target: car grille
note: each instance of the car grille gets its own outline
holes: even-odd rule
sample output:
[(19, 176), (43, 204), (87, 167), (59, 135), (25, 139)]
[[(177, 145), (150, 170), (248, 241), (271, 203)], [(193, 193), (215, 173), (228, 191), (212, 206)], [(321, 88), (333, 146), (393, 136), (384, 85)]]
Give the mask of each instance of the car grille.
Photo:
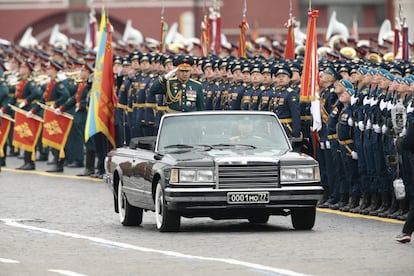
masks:
[(280, 170), (280, 166), (276, 163), (265, 162), (247, 162), (247, 164), (219, 164), (218, 169), (218, 188), (221, 189), (244, 188), (276, 188), (280, 186), (279, 177)]

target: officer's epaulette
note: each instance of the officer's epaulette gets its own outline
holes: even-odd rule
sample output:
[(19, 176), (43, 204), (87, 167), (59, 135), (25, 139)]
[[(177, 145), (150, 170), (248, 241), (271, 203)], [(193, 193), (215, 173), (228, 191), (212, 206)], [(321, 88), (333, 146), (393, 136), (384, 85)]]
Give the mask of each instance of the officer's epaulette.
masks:
[(260, 88), (260, 90), (264, 91), (265, 89), (266, 91), (266, 86), (265, 85), (261, 85)]
[(295, 91), (290, 87), (286, 89), (289, 93), (290, 92)]
[(333, 87), (332, 87), (328, 90), (331, 92), (335, 92), (335, 88)]
[(154, 74), (152, 73), (148, 75), (150, 76), (148, 77), (153, 78), (154, 76)]
[(175, 76), (173, 77), (172, 77), (168, 79), (169, 81), (173, 80), (177, 80), (179, 79)]

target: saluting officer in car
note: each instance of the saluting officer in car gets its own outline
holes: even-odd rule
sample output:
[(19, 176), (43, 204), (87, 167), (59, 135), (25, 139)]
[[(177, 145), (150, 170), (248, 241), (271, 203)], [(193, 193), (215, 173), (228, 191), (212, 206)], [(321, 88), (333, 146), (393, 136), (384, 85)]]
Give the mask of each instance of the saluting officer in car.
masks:
[(150, 90), (150, 93), (155, 94), (165, 94), (167, 103), (167, 112), (180, 112), (201, 111), (205, 109), (205, 105), (203, 97), (202, 87), (201, 83), (190, 78), (192, 67), (194, 63), (193, 57), (185, 55), (186, 56), (180, 56), (177, 60), (177, 68), (160, 77), (155, 81)]

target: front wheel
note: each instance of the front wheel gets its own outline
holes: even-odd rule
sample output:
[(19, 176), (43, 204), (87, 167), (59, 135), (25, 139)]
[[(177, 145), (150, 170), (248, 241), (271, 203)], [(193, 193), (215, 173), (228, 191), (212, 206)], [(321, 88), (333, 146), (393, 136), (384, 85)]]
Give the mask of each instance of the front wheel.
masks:
[(117, 197), (119, 216), (121, 224), (125, 226), (136, 226), (141, 225), (142, 221), (143, 213), (143, 209), (130, 205), (123, 190), (122, 180), (119, 180), (118, 185), (118, 190)]
[(313, 228), (315, 221), (316, 212), (316, 208), (314, 207), (310, 207), (312, 208), (304, 208), (292, 209), (291, 212), (291, 219), (293, 226), (296, 230), (310, 230)]
[(180, 226), (180, 216), (175, 212), (168, 210), (166, 204), (164, 196), (164, 190), (159, 182), (156, 187), (155, 198), (155, 203), (156, 223), (157, 229), (161, 232), (174, 232), (179, 230)]

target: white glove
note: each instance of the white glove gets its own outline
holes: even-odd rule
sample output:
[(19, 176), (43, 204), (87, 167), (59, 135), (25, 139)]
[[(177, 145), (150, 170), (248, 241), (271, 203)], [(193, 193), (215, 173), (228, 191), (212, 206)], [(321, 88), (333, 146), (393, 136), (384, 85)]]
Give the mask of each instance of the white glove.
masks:
[(20, 108), (24, 108), (26, 105), (26, 101), (24, 101), (20, 103), (18, 107)]
[(323, 151), (325, 149), (325, 145), (324, 142), (320, 142), (320, 147)]
[(385, 100), (383, 98), (380, 102), (380, 110), (383, 111), (386, 107), (387, 109), (387, 102), (383, 101)]
[(388, 101), (387, 104), (387, 111), (390, 111), (393, 107), (394, 106), (391, 101)]
[(3, 114), (3, 111), (0, 107), (0, 116), (4, 115)]
[(364, 123), (363, 121), (359, 121), (358, 124), (358, 128), (361, 130), (359, 131), (364, 131), (365, 128)]
[(351, 116), (350, 118), (349, 116), (348, 121), (348, 125), (352, 127), (353, 125), (354, 127), (354, 122)]
[(54, 111), (56, 115), (61, 115), (62, 113), (61, 109), (60, 108), (56, 108)]
[(352, 159), (354, 160), (358, 160), (358, 156), (357, 152), (353, 151), (352, 150), (351, 155)]
[(372, 125), (371, 121), (370, 120), (370, 119), (367, 120), (366, 129), (371, 129)]
[(376, 133), (380, 134), (382, 131), (381, 132), (381, 128), (378, 124), (374, 124), (373, 127), (373, 128), (375, 132)]
[(384, 124), (382, 127), (382, 133), (385, 134), (387, 133), (388, 129), (388, 127)]
[(351, 98), (351, 105), (357, 104), (355, 103), (358, 101), (358, 97), (357, 97), (354, 95), (352, 95)]
[(28, 111), (26, 114), (26, 117), (29, 118), (33, 118), (34, 117), (34, 113), (33, 115), (32, 111)]
[(363, 100), (363, 105), (370, 105), (371, 99), (368, 98), (368, 96), (365, 96)]
[(167, 80), (172, 77), (175, 76), (176, 72), (178, 69), (179, 68), (176, 68), (170, 71), (164, 75), (164, 78)]
[(372, 98), (374, 99), (371, 99), (370, 105), (371, 107), (377, 105), (378, 101), (379, 100)]
[(402, 137), (406, 135), (406, 129), (405, 126), (399, 135), (399, 137)]
[(78, 112), (79, 111), (79, 107), (76, 107), (75, 110), (75, 112)]
[(325, 144), (326, 145), (326, 149), (331, 149), (331, 146), (329, 141), (326, 141)]
[(67, 77), (65, 73), (63, 72), (59, 72), (57, 75), (57, 78), (61, 81), (65, 81), (63, 80), (67, 79)]
[(408, 115), (408, 113), (412, 113), (414, 111), (414, 107), (412, 105), (408, 105), (406, 110)]

